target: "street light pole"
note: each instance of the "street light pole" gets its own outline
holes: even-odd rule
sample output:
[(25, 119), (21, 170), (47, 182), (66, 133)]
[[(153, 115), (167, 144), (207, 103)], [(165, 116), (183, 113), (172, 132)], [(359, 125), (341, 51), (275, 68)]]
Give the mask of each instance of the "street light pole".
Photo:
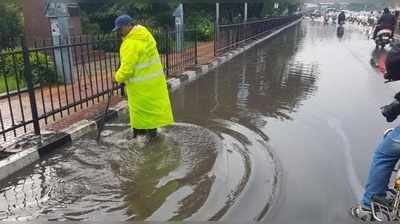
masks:
[(248, 4), (246, 1), (244, 4), (244, 22), (247, 22), (248, 12)]

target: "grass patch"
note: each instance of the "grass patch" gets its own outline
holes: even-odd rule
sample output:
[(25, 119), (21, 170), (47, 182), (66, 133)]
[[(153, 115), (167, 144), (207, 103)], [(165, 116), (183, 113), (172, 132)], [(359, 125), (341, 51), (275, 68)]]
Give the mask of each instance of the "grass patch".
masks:
[[(6, 83), (7, 80), (8, 90), (10, 92), (17, 90), (17, 81), (15, 76), (7, 76), (5, 80), (4, 77), (5, 76), (0, 76), (0, 94), (5, 93), (7, 92)], [(24, 81), (23, 80), (19, 80), (19, 88), (21, 89), (26, 87), (26, 85)]]

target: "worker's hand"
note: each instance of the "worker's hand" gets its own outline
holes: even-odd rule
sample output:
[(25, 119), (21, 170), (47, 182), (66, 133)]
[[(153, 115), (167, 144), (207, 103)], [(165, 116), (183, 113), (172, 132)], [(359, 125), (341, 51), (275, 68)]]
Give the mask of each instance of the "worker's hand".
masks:
[(115, 74), (112, 76), (113, 80), (112, 81), (117, 83), (116, 79), (116, 75)]

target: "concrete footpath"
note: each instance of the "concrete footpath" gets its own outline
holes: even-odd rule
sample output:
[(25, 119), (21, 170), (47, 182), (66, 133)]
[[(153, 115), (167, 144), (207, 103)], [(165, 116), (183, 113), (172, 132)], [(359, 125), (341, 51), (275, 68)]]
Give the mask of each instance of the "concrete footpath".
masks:
[[(18, 141), (6, 148), (3, 152), (12, 154), (1, 160), (0, 156), (0, 181), (10, 175), (40, 159), (44, 155), (57, 148), (64, 146), (81, 137), (91, 131), (96, 130), (104, 113), (100, 112), (105, 107), (104, 103), (95, 105), (69, 117), (53, 124), (46, 129), (41, 136), (26, 135), (18, 139)], [(194, 81), (223, 64), (260, 43), (277, 35), (283, 31), (300, 23), (302, 19), (300, 19), (276, 30), (264, 37), (254, 40), (211, 60), (208, 64), (199, 65), (196, 70), (184, 72), (175, 78), (168, 79), (168, 89), (172, 92), (189, 83)], [(107, 115), (107, 120), (111, 120), (117, 118), (119, 114), (127, 113), (127, 101), (116, 95), (112, 100), (110, 110)], [(12, 153), (17, 151), (17, 153)]]

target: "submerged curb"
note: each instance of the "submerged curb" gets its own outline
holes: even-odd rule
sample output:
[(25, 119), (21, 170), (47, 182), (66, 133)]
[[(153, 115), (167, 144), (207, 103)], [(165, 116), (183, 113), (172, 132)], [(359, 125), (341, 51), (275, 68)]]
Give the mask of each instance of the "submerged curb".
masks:
[[(28, 166), (39, 160), (42, 156), (46, 155), (58, 148), (69, 144), (86, 134), (97, 129), (100, 122), (103, 114), (99, 114), (91, 120), (84, 119), (68, 127), (57, 133), (53, 132), (45, 135), (51, 135), (44, 143), (40, 143), (34, 146), (27, 148), (0, 161), (0, 180), (4, 179), (27, 166)], [(122, 101), (115, 106), (110, 108), (107, 114), (106, 120), (110, 120), (114, 119), (118, 117), (118, 113), (124, 113), (127, 109), (127, 101)]]
[[(12, 155), (0, 161), (0, 180), (4, 179), (25, 167), (30, 165), (40, 159), (42, 156), (47, 154), (62, 146), (69, 144), (86, 134), (97, 129), (102, 117), (104, 114), (100, 113), (91, 120), (82, 120), (64, 129), (58, 133), (52, 133), (53, 136), (46, 140), (46, 142), (34, 146)], [(177, 78), (170, 78), (167, 82), (170, 92), (173, 92), (183, 86), (196, 80), (200, 77), (217, 68), (223, 64), (260, 43), (277, 35), (287, 29), (300, 23), (302, 18), (283, 27), (260, 39), (254, 41), (236, 49), (228, 52), (214, 59), (209, 63), (205, 65), (198, 65), (194, 71), (186, 71)], [(115, 106), (110, 108), (107, 114), (106, 120), (111, 120), (117, 118), (120, 113), (125, 113), (128, 109), (128, 105), (127, 101), (122, 101)]]

